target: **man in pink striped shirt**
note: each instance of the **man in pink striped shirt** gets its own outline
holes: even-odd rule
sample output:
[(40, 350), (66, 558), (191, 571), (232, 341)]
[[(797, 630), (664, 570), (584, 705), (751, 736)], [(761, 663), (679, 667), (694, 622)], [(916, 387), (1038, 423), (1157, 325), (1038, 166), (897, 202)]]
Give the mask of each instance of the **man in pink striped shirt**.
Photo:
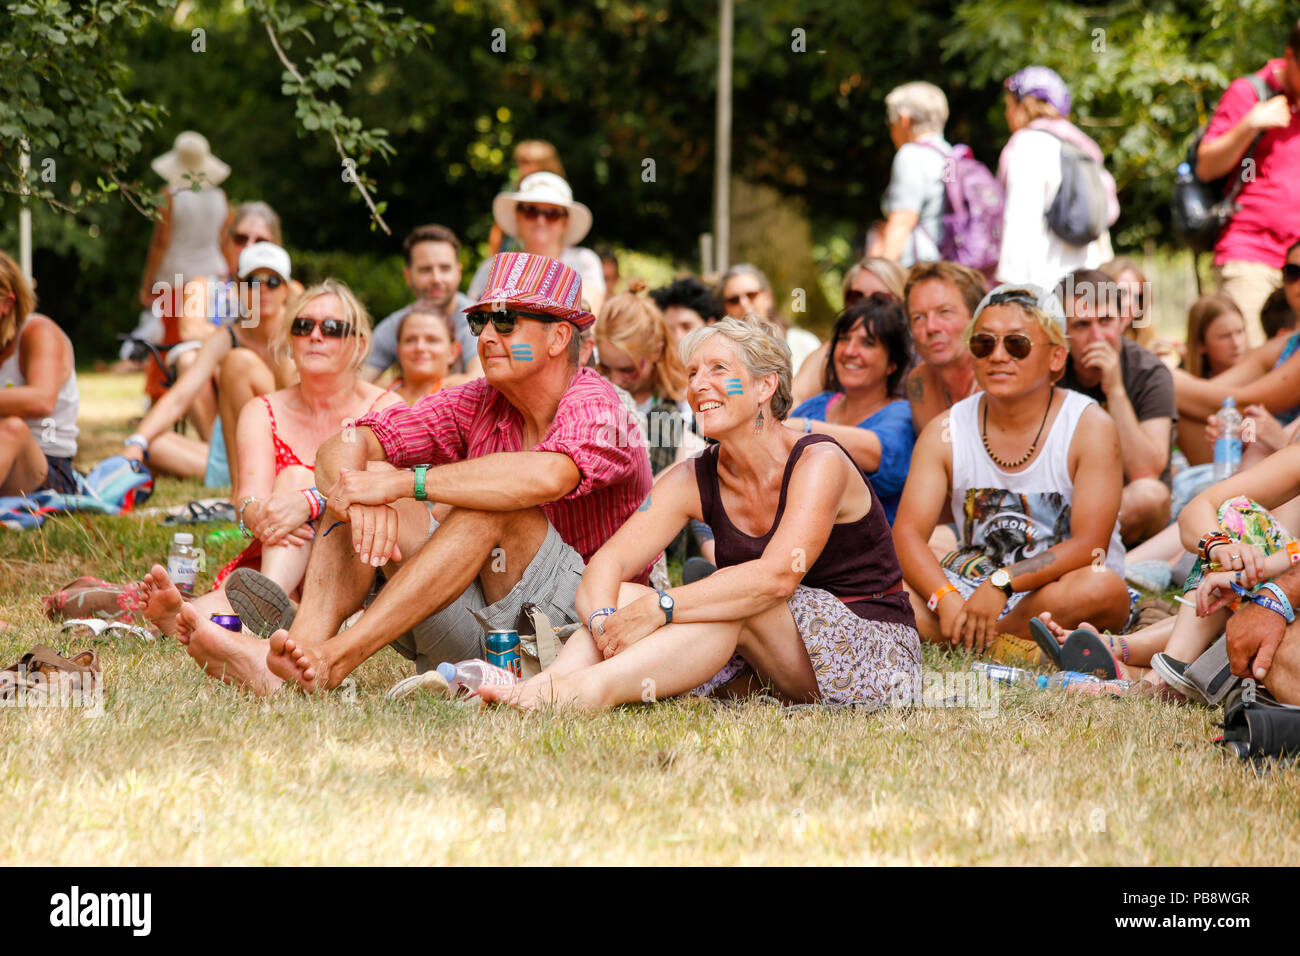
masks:
[[(360, 663), (391, 642), (424, 673), (440, 663), (484, 656), (484, 628), (517, 628), (524, 601), (539, 606), (555, 625), (577, 622), (573, 602), (584, 564), (647, 497), (652, 479), (643, 438), (611, 386), (590, 369), (578, 367), (579, 336), (595, 319), (581, 307), (581, 281), (572, 269), (548, 257), (513, 252), (494, 257), (485, 294), (467, 313), (486, 377), (435, 393), (416, 403), (369, 414), (322, 445), (314, 469), (326, 502), (303, 585), (302, 600), (291, 626), (260, 645), (265, 662), (251, 659), (247, 647), (233, 654), (230, 633), (209, 632), (206, 621), (189, 621), (190, 651), (210, 674), (266, 693), (288, 680), (312, 690), (334, 688)], [(391, 563), (399, 565), (363, 616), (340, 634), (339, 626), (362, 605), (378, 569)]]

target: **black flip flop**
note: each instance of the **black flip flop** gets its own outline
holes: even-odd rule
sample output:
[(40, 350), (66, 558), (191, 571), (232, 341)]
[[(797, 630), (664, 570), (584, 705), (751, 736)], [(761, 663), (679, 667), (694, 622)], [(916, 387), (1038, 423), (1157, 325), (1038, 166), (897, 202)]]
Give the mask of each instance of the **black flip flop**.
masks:
[(1117, 680), (1118, 673), (1113, 655), (1108, 644), (1094, 632), (1086, 629), (1079, 629), (1070, 634), (1061, 647), (1060, 663), (1063, 670), (1071, 670), (1094, 675), (1104, 680)]
[(1044, 623), (1038, 617), (1030, 619), (1029, 626), (1030, 634), (1039, 648), (1055, 667), (1060, 668), (1062, 663), (1061, 658), (1061, 647)]

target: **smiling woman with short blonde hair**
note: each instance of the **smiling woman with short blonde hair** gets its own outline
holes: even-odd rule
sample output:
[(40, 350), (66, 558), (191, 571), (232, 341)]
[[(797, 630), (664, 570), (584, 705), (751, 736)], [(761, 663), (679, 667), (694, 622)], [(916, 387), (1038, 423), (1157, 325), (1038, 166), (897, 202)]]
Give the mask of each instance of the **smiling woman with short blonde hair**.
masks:
[[(688, 693), (737, 695), (765, 687), (785, 701), (881, 705), (910, 698), (920, 677), (919, 643), (881, 502), (848, 454), (828, 435), (800, 435), (780, 424), (790, 405), (789, 349), (766, 325), (728, 318), (688, 335), (680, 347), (687, 362), (688, 395), (700, 432), (718, 442), (699, 456), (671, 467), (655, 484), (648, 499), (587, 564), (574, 606), (588, 626), (572, 635), (555, 663), (538, 677), (509, 689), (480, 688), (481, 695), (528, 709), (555, 704), (593, 710), (629, 702)], [(705, 521), (715, 532), (718, 570), (702, 581), (660, 591), (628, 583), (693, 519)]]

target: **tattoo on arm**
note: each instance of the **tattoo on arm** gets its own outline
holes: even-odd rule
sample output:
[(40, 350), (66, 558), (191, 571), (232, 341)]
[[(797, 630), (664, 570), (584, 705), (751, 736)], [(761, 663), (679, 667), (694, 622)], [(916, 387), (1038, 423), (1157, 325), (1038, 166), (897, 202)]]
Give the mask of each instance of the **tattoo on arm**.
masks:
[(1056, 555), (1049, 550), (1012, 565), (1008, 570), (1013, 579), (1021, 575), (1030, 574), (1040, 571), (1046, 568), (1056, 560)]
[(906, 389), (909, 402), (919, 405), (923, 399), (923, 384), (921, 380), (921, 376), (914, 370), (908, 377), (906, 385)]

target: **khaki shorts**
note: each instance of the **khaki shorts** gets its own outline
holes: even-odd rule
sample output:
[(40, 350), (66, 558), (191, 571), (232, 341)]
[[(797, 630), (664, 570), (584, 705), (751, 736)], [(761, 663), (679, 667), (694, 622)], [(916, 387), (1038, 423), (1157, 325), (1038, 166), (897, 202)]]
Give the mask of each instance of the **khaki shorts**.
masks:
[[(505, 597), (489, 606), (477, 579), (450, 605), (416, 625), (412, 630), (393, 641), (392, 646), (405, 657), (415, 661), (418, 674), (434, 669), (440, 663), (486, 657), (486, 631), (493, 629), (520, 629), (524, 603), (536, 605), (556, 627), (578, 622), (574, 604), (577, 590), (585, 565), (580, 555), (563, 540), (554, 526), (548, 526), (547, 534), (520, 580)], [(430, 535), (438, 525), (431, 517)]]

